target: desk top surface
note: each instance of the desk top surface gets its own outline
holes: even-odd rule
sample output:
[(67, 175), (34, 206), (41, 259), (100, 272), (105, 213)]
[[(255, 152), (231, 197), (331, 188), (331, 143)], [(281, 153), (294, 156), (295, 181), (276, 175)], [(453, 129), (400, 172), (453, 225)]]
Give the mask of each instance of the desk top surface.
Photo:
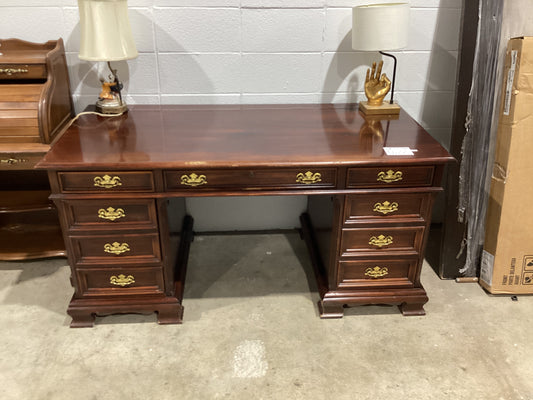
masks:
[[(120, 117), (102, 117), (95, 115), (81, 115), (55, 143), (37, 167), (51, 169), (85, 169), (89, 168), (124, 169), (258, 167), (314, 165), (349, 165), (446, 163), (454, 158), (402, 109), (399, 117), (367, 117), (351, 105), (339, 104), (303, 105), (170, 105), (166, 106), (146, 105), (130, 106), (130, 111)], [(383, 147), (407, 147), (416, 151), (412, 155), (387, 155)]]

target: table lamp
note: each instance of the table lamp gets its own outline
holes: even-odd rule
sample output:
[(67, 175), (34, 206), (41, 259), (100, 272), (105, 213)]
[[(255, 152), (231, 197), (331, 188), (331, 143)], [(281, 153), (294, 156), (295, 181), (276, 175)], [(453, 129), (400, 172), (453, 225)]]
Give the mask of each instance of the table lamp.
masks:
[(136, 58), (138, 54), (133, 38), (128, 16), (127, 0), (78, 0), (80, 19), (80, 44), (79, 59), (93, 61), (105, 61), (110, 69), (109, 82), (101, 78), (102, 90), (96, 104), (96, 111), (106, 114), (114, 114), (126, 112), (127, 108), (121, 92), (123, 85), (118, 79), (117, 70), (111, 67), (111, 62)]
[[(397, 59), (394, 55), (384, 52), (384, 50), (397, 50), (407, 46), (409, 21), (409, 3), (383, 3), (358, 6), (352, 9), (352, 49), (363, 51), (379, 51), (380, 54), (393, 58), (394, 64), (392, 83), (386, 75), (381, 73), (383, 61), (380, 61), (378, 65), (374, 62), (371, 69), (367, 70), (365, 82), (365, 94), (368, 100), (359, 103), (359, 109), (366, 114), (399, 114), (400, 108), (394, 101), (394, 89)], [(391, 91), (390, 102), (384, 102), (384, 97)]]

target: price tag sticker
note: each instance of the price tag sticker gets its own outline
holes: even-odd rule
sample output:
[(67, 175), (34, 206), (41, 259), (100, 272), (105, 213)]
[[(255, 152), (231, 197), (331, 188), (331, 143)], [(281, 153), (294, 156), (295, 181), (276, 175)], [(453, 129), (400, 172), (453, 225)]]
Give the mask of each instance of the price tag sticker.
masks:
[(384, 147), (383, 149), (387, 155), (396, 155), (394, 156), (403, 155), (407, 155), (412, 156), (417, 151), (416, 149), (412, 149), (408, 147)]

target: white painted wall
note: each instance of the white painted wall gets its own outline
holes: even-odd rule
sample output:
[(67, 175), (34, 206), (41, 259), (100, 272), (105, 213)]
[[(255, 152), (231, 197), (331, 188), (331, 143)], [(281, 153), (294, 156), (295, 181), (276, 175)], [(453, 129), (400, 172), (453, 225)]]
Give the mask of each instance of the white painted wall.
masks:
[[(351, 7), (362, 4), (387, 2), (379, 0), (129, 0), (131, 22), (139, 54), (137, 59), (114, 64), (125, 84), (126, 99), (130, 103), (173, 104), (209, 103), (224, 104), (277, 103), (309, 103), (358, 101), (364, 98), (364, 76), (369, 65), (382, 57), (377, 53), (354, 52), (351, 48)], [(408, 48), (396, 53), (399, 63), (396, 87), (396, 98), (403, 108), (445, 146), (449, 144), (454, 96), (455, 76), (462, 0), (411, 0), (411, 28)], [(92, 103), (99, 92), (98, 65), (78, 59), (79, 35), (77, 2), (73, 0), (0, 0), (0, 38), (12, 37), (39, 42), (64, 37), (71, 81), (77, 112)], [(298, 221), (288, 219), (281, 208), (294, 207), (295, 213), (305, 206), (305, 199), (268, 198), (272, 207), (279, 207), (279, 219), (270, 214), (261, 222), (255, 215), (266, 199), (247, 199), (238, 205), (243, 228), (249, 229), (249, 222), (253, 220), (255, 228), (264, 229), (273, 225), (290, 228)], [(234, 220), (205, 218), (198, 208), (205, 210), (204, 200), (189, 200), (189, 208), (196, 210), (196, 229), (239, 229), (242, 225)], [(212, 198), (209, 208), (218, 210), (217, 215), (231, 215), (236, 207), (226, 200)], [(386, 58), (384, 70), (391, 66)]]

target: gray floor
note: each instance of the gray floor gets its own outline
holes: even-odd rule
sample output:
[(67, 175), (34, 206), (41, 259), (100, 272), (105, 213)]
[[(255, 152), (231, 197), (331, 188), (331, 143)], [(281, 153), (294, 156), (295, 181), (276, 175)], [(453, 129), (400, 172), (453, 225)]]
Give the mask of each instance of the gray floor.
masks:
[(69, 285), (69, 271), (64, 259), (19, 263), (0, 263), (0, 399), (286, 399), (470, 399), (496, 400), (533, 399), (533, 296), (520, 296), (518, 301), (486, 294), (478, 285), (439, 280), (429, 266), (424, 266), (422, 281), (430, 297), (425, 317), (402, 317), (395, 307), (360, 307), (347, 310), (344, 319), (320, 320), (317, 315), (317, 295), (303, 243), (296, 234), (198, 236), (193, 244), (187, 280), (184, 325), (158, 326), (153, 315), (121, 315), (99, 318), (93, 329), (68, 329), (70, 320), (65, 312), (72, 290)]

